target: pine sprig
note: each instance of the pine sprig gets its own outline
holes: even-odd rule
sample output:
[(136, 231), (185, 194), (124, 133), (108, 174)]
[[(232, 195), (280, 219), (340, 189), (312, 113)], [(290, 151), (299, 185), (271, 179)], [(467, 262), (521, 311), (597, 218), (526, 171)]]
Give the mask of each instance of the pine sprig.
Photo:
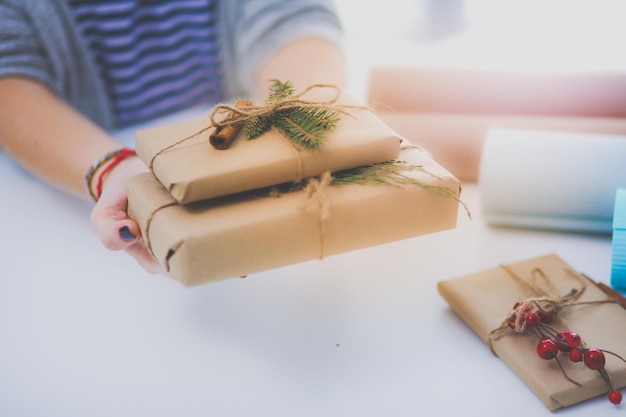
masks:
[(275, 120), (273, 124), (276, 128), (293, 142), (307, 149), (316, 149), (323, 145), (325, 141), (325, 136), (328, 129), (336, 124), (338, 119), (334, 113), (324, 109), (308, 108), (294, 108), (286, 115)]
[(435, 178), (440, 178), (419, 165), (409, 165), (404, 161), (393, 160), (369, 165), (334, 173), (331, 181), (331, 185), (345, 185), (349, 184), (370, 185), (384, 185), (398, 187), (409, 185), (415, 185), (444, 197), (453, 199), (463, 206), (469, 218), (471, 218), (471, 214), (467, 206), (461, 201), (457, 195), (457, 191), (445, 186), (435, 185), (407, 175), (404, 172), (416, 171), (420, 171)]
[(269, 89), (268, 100), (270, 102), (285, 99), (295, 94), (295, 90), (291, 81), (282, 82), (278, 80), (274, 79), (271, 82)]
[[(244, 126), (244, 133), (249, 140), (257, 138), (273, 127), (295, 144), (306, 149), (316, 149), (324, 144), (327, 131), (333, 129), (340, 120), (336, 112), (324, 108), (299, 106), (277, 111), (266, 115), (254, 117), (246, 122)], [(269, 89), (269, 97), (267, 101), (270, 105), (278, 101), (286, 100), (293, 96), (295, 92), (292, 82), (288, 81), (283, 83), (273, 79)]]
[(407, 165), (405, 161), (393, 160), (395, 161), (387, 161), (355, 168), (334, 173), (331, 184), (336, 185), (343, 185), (356, 183), (362, 185), (379, 185), (381, 184), (399, 187), (412, 183), (416, 183), (417, 180), (404, 174), (404, 172), (411, 171), (421, 171), (433, 176), (421, 166), (413, 165)]
[(268, 116), (258, 116), (252, 118), (245, 123), (243, 128), (245, 136), (249, 139), (255, 139), (265, 133), (271, 128), (272, 124), (272, 118)]

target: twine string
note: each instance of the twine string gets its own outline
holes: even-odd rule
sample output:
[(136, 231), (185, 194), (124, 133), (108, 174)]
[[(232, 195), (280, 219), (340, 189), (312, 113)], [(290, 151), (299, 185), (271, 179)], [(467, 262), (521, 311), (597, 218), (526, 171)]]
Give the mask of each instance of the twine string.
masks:
[[(277, 112), (299, 108), (316, 108), (328, 110), (352, 117), (354, 117), (347, 109), (355, 108), (362, 109), (367, 109), (367, 107), (358, 105), (336, 104), (341, 94), (341, 90), (339, 86), (335, 84), (324, 84), (320, 83), (310, 85), (301, 92), (284, 98), (268, 101), (263, 104), (254, 104), (239, 106), (239, 107), (228, 104), (220, 104), (216, 105), (210, 115), (211, 124), (216, 127), (222, 127), (244, 123), (254, 118), (272, 115)], [(333, 94), (328, 100), (314, 100), (302, 99), (305, 95), (315, 89), (328, 89), (332, 90)]]
[(304, 190), (305, 198), (301, 205), (304, 208), (313, 205), (317, 207), (319, 213), (320, 247), (320, 259), (325, 258), (326, 242), (327, 237), (326, 230), (326, 221), (330, 215), (330, 206), (327, 194), (327, 189), (330, 185), (332, 180), (331, 172), (327, 171), (321, 175), (319, 179), (315, 178), (308, 179)]
[(587, 288), (587, 283), (583, 276), (568, 268), (565, 269), (566, 273), (578, 282), (578, 287), (574, 287), (567, 293), (561, 296), (549, 276), (541, 268), (534, 268), (531, 272), (530, 280), (525, 280), (506, 265), (500, 265), (525, 291), (530, 296), (521, 301), (507, 314), (498, 327), (490, 332), (487, 343), (492, 353), (496, 354), (493, 347), (493, 342), (497, 340), (504, 329), (511, 327), (510, 323), (514, 323), (513, 329), (515, 333), (524, 333), (527, 328), (525, 314), (529, 308), (555, 314), (567, 307), (587, 305), (595, 305), (618, 302), (613, 299), (586, 301), (578, 301)]
[[(209, 116), (210, 121), (209, 125), (161, 149), (153, 155), (148, 164), (149, 170), (154, 174), (153, 166), (156, 158), (165, 152), (209, 130), (244, 123), (258, 117), (271, 115), (278, 111), (282, 111), (297, 108), (321, 108), (355, 118), (347, 109), (369, 109), (369, 107), (357, 105), (336, 104), (341, 95), (341, 89), (338, 85), (318, 83), (310, 85), (301, 92), (288, 97), (269, 101), (259, 105), (255, 104), (243, 105), (218, 104), (213, 109)], [(313, 89), (330, 89), (333, 93), (331, 97), (325, 100), (311, 100), (302, 98)], [(302, 173), (301, 160), (298, 147), (292, 142), (287, 140), (288, 144), (295, 150), (297, 158), (297, 178), (301, 180)]]
[(143, 238), (147, 249), (149, 253), (154, 257), (152, 258), (159, 259), (155, 255), (153, 251), (150, 236), (150, 230), (152, 223), (156, 213), (166, 208), (171, 207), (178, 204), (174, 201), (161, 205), (152, 211), (147, 219), (143, 234)]
[[(332, 178), (331, 172), (327, 171), (318, 178), (311, 178), (307, 180), (303, 190), (304, 194), (304, 199), (301, 204), (302, 209), (313, 205), (318, 209), (319, 215), (318, 219), (320, 227), (320, 259), (325, 258), (326, 238), (326, 221), (330, 214), (330, 207), (326, 191), (331, 184)], [(152, 256), (156, 259), (152, 246), (150, 235), (151, 226), (157, 213), (164, 209), (178, 205), (177, 201), (171, 201), (154, 209), (147, 218), (143, 234), (144, 241), (147, 249)], [(270, 192), (270, 197), (277, 197), (278, 191), (272, 189)]]

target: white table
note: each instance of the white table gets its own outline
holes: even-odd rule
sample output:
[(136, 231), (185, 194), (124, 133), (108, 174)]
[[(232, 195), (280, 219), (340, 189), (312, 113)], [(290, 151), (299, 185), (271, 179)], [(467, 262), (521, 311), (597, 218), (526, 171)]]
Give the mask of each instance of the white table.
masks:
[[(470, 221), (461, 210), (456, 229), (249, 276), (188, 289), (167, 278), (144, 273), (128, 255), (106, 251), (91, 232), (87, 219), (92, 205), (52, 190), (27, 174), (1, 154), (0, 253), (0, 415), (9, 417), (160, 416), (452, 416), (472, 411), (475, 415), (546, 416), (553, 415), (499, 359), (454, 315), (435, 290), (437, 281), (552, 252), (557, 253), (575, 268), (608, 284), (611, 252), (610, 237), (492, 228), (481, 222), (477, 185), (465, 183), (463, 197), (475, 217)], [(613, 406), (601, 397), (568, 409), (567, 416), (587, 416), (613, 412)]]
[[(464, 184), (463, 198), (475, 216), (471, 221), (460, 211), (458, 228), (412, 239), (208, 285), (188, 289), (167, 278), (146, 274), (128, 255), (106, 251), (96, 239), (88, 223), (91, 204), (57, 192), (28, 175), (4, 155), (0, 157), (0, 417), (131, 417), (284, 416), (288, 417), (375, 416), (554, 416), (451, 310), (435, 290), (438, 281), (553, 252), (580, 271), (608, 284), (611, 258), (611, 237), (488, 227), (481, 219), (477, 184)], [(619, 414), (603, 397), (566, 409), (567, 417)], [(359, 84), (376, 58), (364, 43), (352, 49), (351, 70)], [(119, 134), (132, 144), (131, 131)]]

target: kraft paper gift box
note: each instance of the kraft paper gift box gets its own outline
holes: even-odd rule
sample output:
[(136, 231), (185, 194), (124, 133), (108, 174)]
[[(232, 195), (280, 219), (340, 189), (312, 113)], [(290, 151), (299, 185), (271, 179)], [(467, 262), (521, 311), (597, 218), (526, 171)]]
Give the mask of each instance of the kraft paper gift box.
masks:
[(425, 187), (416, 184), (396, 185), (365, 185), (353, 183), (345, 185), (327, 185), (313, 200), (307, 200), (307, 189), (270, 196), (257, 190), (184, 205), (178, 204), (162, 185), (149, 173), (130, 178), (127, 184), (130, 216), (137, 221), (154, 256), (169, 272), (172, 277), (187, 286), (240, 276), (367, 247), (456, 227), (460, 188), (459, 181), (419, 149), (409, 149), (401, 151), (400, 158), (411, 166), (422, 166), (419, 170), (404, 171), (404, 175), (424, 183)]
[[(401, 139), (398, 135), (368, 109), (358, 107), (355, 100), (344, 93), (338, 100), (339, 105), (356, 106), (344, 109), (350, 114), (339, 114), (340, 120), (334, 128), (328, 131), (325, 142), (320, 148), (313, 150), (298, 149), (273, 129), (255, 139), (248, 140), (241, 130), (227, 150), (214, 149), (209, 142), (210, 129), (194, 136), (198, 132), (211, 125), (210, 117), (195, 119), (164, 126), (141, 130), (136, 133), (136, 152), (175, 199), (183, 204), (316, 176), (326, 171), (334, 172), (397, 158)], [(327, 99), (325, 91), (311, 95), (316, 99)], [(175, 144), (185, 137), (183, 143)]]
[[(518, 300), (533, 296), (506, 271), (505, 267), (528, 283), (534, 270), (538, 268), (555, 286), (558, 293), (563, 296), (574, 288), (586, 287), (584, 293), (576, 302), (596, 301), (610, 299), (602, 287), (583, 275), (577, 273), (556, 254), (539, 257), (440, 282), (438, 286), (439, 292), (457, 314), (486, 344), (493, 330), (499, 327)], [(550, 410), (566, 407), (609, 392), (609, 387), (598, 372), (587, 368), (581, 363), (572, 363), (566, 354), (558, 353), (558, 358), (568, 376), (583, 386), (578, 386), (567, 380), (555, 360), (545, 360), (539, 357), (536, 350), (539, 338), (530, 332), (518, 333), (507, 327), (498, 333), (492, 341), (493, 350), (533, 391)], [(568, 329), (579, 334), (587, 347), (607, 350), (626, 358), (626, 310), (618, 303), (604, 303), (566, 307), (556, 314), (556, 319), (550, 325), (560, 331)], [(606, 369), (612, 380), (613, 388), (617, 389), (626, 386), (626, 363), (606, 353)], [(573, 277), (577, 274), (584, 284)]]

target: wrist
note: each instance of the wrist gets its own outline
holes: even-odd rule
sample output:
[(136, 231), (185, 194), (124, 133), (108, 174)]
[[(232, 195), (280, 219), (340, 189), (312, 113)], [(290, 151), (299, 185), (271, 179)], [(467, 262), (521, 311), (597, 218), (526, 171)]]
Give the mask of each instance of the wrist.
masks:
[(98, 201), (102, 193), (105, 183), (120, 177), (124, 179), (133, 174), (140, 172), (145, 169), (143, 162), (137, 158), (134, 150), (129, 148), (120, 148), (120, 149), (107, 153), (93, 163), (86, 175), (85, 180), (85, 185), (88, 193), (94, 201)]

